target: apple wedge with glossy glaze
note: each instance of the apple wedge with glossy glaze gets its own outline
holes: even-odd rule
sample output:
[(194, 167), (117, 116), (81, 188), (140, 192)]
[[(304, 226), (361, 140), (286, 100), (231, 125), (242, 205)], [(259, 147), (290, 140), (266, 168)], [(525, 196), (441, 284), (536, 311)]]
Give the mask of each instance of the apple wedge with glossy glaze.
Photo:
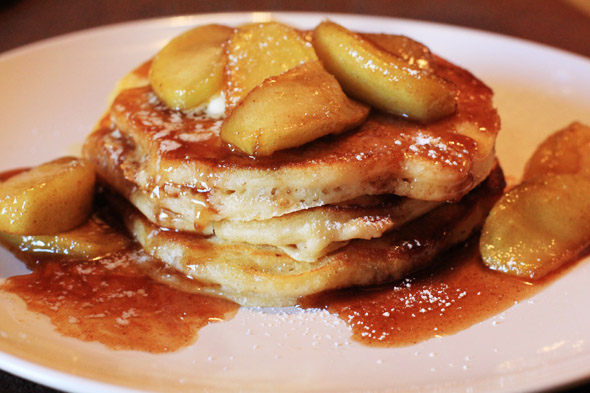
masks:
[(87, 220), (92, 208), (95, 180), (94, 167), (85, 161), (71, 157), (64, 157), (41, 165), (15, 175), (0, 183), (0, 232), (22, 235), (53, 234), (70, 230), (82, 224)]
[(359, 125), (365, 120), (369, 112), (369, 107), (348, 98), (344, 93), (335, 78), (326, 71), (318, 61), (312, 61), (301, 65), (275, 77), (268, 78), (260, 85), (253, 89), (231, 113), (221, 127), (220, 136), (223, 140), (250, 155), (267, 156), (278, 150), (299, 146), (328, 134), (343, 132)]
[(573, 124), (549, 136), (537, 149), (526, 165), (523, 182), (504, 195), (493, 208), (483, 227), (480, 243), (480, 249), (484, 263), (492, 269), (527, 278), (534, 279), (540, 278), (563, 265), (579, 257), (590, 249), (590, 163), (588, 155), (590, 147), (590, 128), (579, 123)]
[(153, 59), (149, 75), (151, 86), (160, 99), (165, 102), (168, 107), (176, 109), (187, 109), (203, 104), (216, 93), (221, 91), (224, 65), (223, 45), (235, 30), (226, 26), (211, 24), (194, 28), (172, 39)]
[(249, 92), (268, 78), (278, 75), (306, 62), (318, 59), (310, 43), (306, 41), (300, 33), (291, 27), (275, 22), (250, 24), (239, 27), (229, 40), (226, 47), (226, 60), (224, 92), (226, 96), (227, 108), (226, 113), (231, 111)]
[(389, 52), (358, 34), (332, 22), (323, 22), (314, 29), (313, 36), (313, 44), (318, 56), (328, 71), (336, 77), (347, 94), (384, 111), (424, 123), (432, 122), (454, 113), (456, 109), (456, 91), (454, 85), (432, 73), (411, 65), (403, 59)]
[(362, 38), (366, 39), (382, 49), (404, 60), (410, 66), (425, 70), (432, 70), (433, 64), (433, 55), (429, 48), (421, 43), (403, 35), (368, 33), (361, 33)]

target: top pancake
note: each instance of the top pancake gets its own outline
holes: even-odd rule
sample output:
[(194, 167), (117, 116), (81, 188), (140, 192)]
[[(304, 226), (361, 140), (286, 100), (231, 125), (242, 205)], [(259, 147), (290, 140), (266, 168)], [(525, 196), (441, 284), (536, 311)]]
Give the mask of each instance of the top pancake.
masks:
[[(141, 189), (145, 195), (158, 200), (163, 194), (174, 196), (176, 204), (184, 205), (185, 210), (196, 210), (194, 228), (202, 228), (217, 220), (256, 220), (265, 219), (312, 207), (341, 202), (364, 195), (395, 194), (417, 199), (437, 201), (458, 200), (488, 176), (494, 163), (494, 145), (500, 122), (492, 103), (492, 91), (470, 73), (436, 57), (433, 67), (436, 74), (454, 83), (458, 88), (457, 113), (427, 126), (373, 110), (365, 123), (357, 129), (340, 135), (325, 137), (297, 148), (279, 151), (268, 157), (253, 158), (232, 150), (219, 136), (220, 120), (208, 118), (200, 110), (186, 111), (172, 110), (159, 101), (149, 85), (122, 90), (114, 100), (109, 112), (111, 120), (105, 120), (100, 126), (119, 130), (128, 143), (133, 146), (133, 153), (123, 165), (126, 179)], [(148, 76), (149, 63), (134, 72), (135, 86)]]

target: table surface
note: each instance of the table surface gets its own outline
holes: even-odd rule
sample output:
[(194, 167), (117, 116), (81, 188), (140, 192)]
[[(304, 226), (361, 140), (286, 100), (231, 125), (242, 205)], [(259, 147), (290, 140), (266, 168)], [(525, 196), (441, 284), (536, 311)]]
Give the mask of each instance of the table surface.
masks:
[[(186, 14), (237, 11), (301, 11), (334, 12), (389, 16), (457, 25), (495, 32), (534, 41), (590, 57), (590, 0), (413, 0), (358, 0), (336, 1), (300, 0), (296, 2), (283, 0), (233, 0), (213, 2), (173, 0), (147, 0), (132, 2), (113, 0), (80, 1), (76, 0), (0, 0), (0, 53), (39, 40), (75, 31), (108, 24), (148, 18)], [(0, 391), (5, 392), (25, 392), (48, 393), (57, 391), (33, 383), (0, 371)], [(582, 386), (572, 387), (565, 392), (590, 392), (590, 382)]]

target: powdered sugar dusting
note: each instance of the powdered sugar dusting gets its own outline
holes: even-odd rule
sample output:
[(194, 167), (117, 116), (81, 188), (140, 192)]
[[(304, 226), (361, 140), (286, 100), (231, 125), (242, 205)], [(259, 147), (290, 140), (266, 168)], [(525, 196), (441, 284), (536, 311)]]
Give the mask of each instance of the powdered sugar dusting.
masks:
[[(449, 139), (449, 135), (442, 136), (438, 134), (432, 134), (422, 131), (418, 131), (413, 134), (402, 134), (402, 136), (407, 138), (411, 141), (407, 148), (409, 152), (415, 155), (425, 157), (450, 166), (463, 166), (468, 160), (469, 150), (461, 141), (454, 138)], [(395, 144), (402, 145), (396, 141)]]
[(159, 147), (159, 151), (162, 152), (167, 152), (175, 150), (181, 147), (183, 145), (182, 144), (176, 141), (172, 140), (165, 140), (160, 143)]
[(263, 340), (263, 342), (271, 342), (279, 349), (283, 343), (293, 338), (302, 339), (308, 342), (311, 348), (320, 349), (324, 351), (338, 350), (352, 345), (351, 337), (351, 328), (343, 321), (335, 315), (324, 309), (302, 309), (295, 307), (285, 308), (250, 308), (246, 310), (252, 318), (243, 318), (245, 336), (253, 336), (256, 343), (253, 349), (257, 350), (261, 349), (272, 350), (272, 348), (263, 348), (256, 336), (263, 336), (272, 340)]

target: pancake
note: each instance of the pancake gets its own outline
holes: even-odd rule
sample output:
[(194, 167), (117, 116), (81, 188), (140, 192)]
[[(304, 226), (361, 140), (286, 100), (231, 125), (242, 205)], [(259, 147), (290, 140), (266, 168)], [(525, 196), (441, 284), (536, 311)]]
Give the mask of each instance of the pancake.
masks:
[(343, 287), (374, 285), (400, 279), (408, 273), (435, 263), (436, 258), (477, 231), (504, 187), (503, 176), (495, 161), (495, 140), (501, 124), (492, 102), (493, 91), (470, 73), (434, 55), (428, 60), (428, 70), (452, 84), (456, 93), (456, 112), (427, 125), (372, 108), (365, 122), (351, 130), (318, 138), (299, 147), (275, 151), (269, 156), (249, 156), (226, 143), (219, 136), (227, 109), (222, 91), (200, 107), (182, 110), (169, 108), (154, 92), (147, 77), (152, 63), (148, 61), (121, 80), (112, 95), (109, 109), (87, 140), (82, 153), (94, 164), (102, 181), (124, 198), (115, 197), (129, 231), (148, 253), (197, 283), (194, 290), (218, 293), (243, 305), (262, 306), (294, 305), (298, 297)]
[(400, 197), (389, 194), (374, 197), (367, 201), (360, 198), (349, 202), (312, 208), (265, 220), (237, 221), (225, 220), (215, 223), (213, 227), (215, 236), (225, 241), (273, 245), (295, 260), (313, 262), (330, 252), (345, 246), (352, 239), (370, 239), (380, 237), (383, 233), (397, 228), (435, 208), (441, 203), (430, 201), (424, 201)]
[[(145, 212), (151, 209), (155, 224), (206, 234), (212, 233), (213, 222), (225, 220), (247, 221), (268, 219), (301, 210), (346, 201), (365, 195), (394, 194), (416, 199), (435, 201), (453, 201), (459, 199), (487, 177), (493, 167), (495, 138), (499, 128), (499, 118), (492, 104), (492, 91), (468, 72), (436, 57), (432, 67), (436, 74), (453, 82), (458, 87), (457, 110), (455, 114), (434, 123), (424, 125), (375, 111), (364, 124), (357, 129), (342, 135), (325, 137), (298, 148), (279, 151), (269, 157), (252, 158), (234, 151), (219, 138), (220, 120), (212, 119), (203, 107), (188, 111), (171, 110), (162, 104), (149, 86), (142, 83), (142, 73), (149, 71), (149, 62), (134, 72), (133, 88), (122, 90), (113, 101), (108, 117), (97, 128), (86, 146), (110, 132), (120, 138), (119, 144), (126, 147), (125, 157), (110, 157), (107, 152), (87, 147), (84, 155), (100, 168), (111, 166), (116, 160), (123, 170), (123, 177), (139, 191), (130, 200)], [(112, 184), (121, 183), (120, 179), (108, 179), (109, 171), (104, 171), (103, 176)], [(159, 220), (163, 212), (176, 218)]]
[(297, 261), (280, 252), (276, 248), (221, 241), (215, 236), (206, 237), (192, 234), (171, 231), (155, 226), (133, 207), (124, 207), (124, 216), (127, 227), (147, 252), (177, 270), (198, 282), (194, 289), (219, 294), (247, 306), (283, 306), (294, 305), (299, 297), (327, 290), (346, 287), (374, 285), (400, 279), (411, 272), (433, 264), (442, 253), (462, 242), (480, 228), (490, 208), (502, 193), (505, 184), (501, 170), (497, 166), (488, 179), (457, 203), (445, 203), (427, 214), (383, 235), (377, 239), (352, 241), (346, 246), (311, 263)]
[[(378, 237), (388, 230), (394, 229), (438, 206), (441, 202), (416, 200), (388, 194), (387, 195), (365, 196), (337, 204), (315, 207), (264, 220), (222, 220), (214, 222), (199, 233), (207, 235), (215, 234), (218, 239), (233, 242), (242, 242), (275, 246), (294, 259), (302, 261), (314, 261), (328, 253), (346, 245), (350, 239), (369, 239)], [(127, 149), (118, 132), (102, 128), (100, 132), (93, 133), (86, 148), (94, 156), (111, 157), (100, 167), (99, 172), (103, 178), (109, 179), (109, 184), (133, 203), (146, 218), (162, 227), (190, 232), (194, 232), (192, 215), (194, 210), (185, 211), (184, 215), (177, 213), (182, 207), (175, 204), (178, 200), (173, 196), (161, 197), (159, 207), (153, 203), (154, 199), (125, 179), (120, 162), (124, 162)]]

